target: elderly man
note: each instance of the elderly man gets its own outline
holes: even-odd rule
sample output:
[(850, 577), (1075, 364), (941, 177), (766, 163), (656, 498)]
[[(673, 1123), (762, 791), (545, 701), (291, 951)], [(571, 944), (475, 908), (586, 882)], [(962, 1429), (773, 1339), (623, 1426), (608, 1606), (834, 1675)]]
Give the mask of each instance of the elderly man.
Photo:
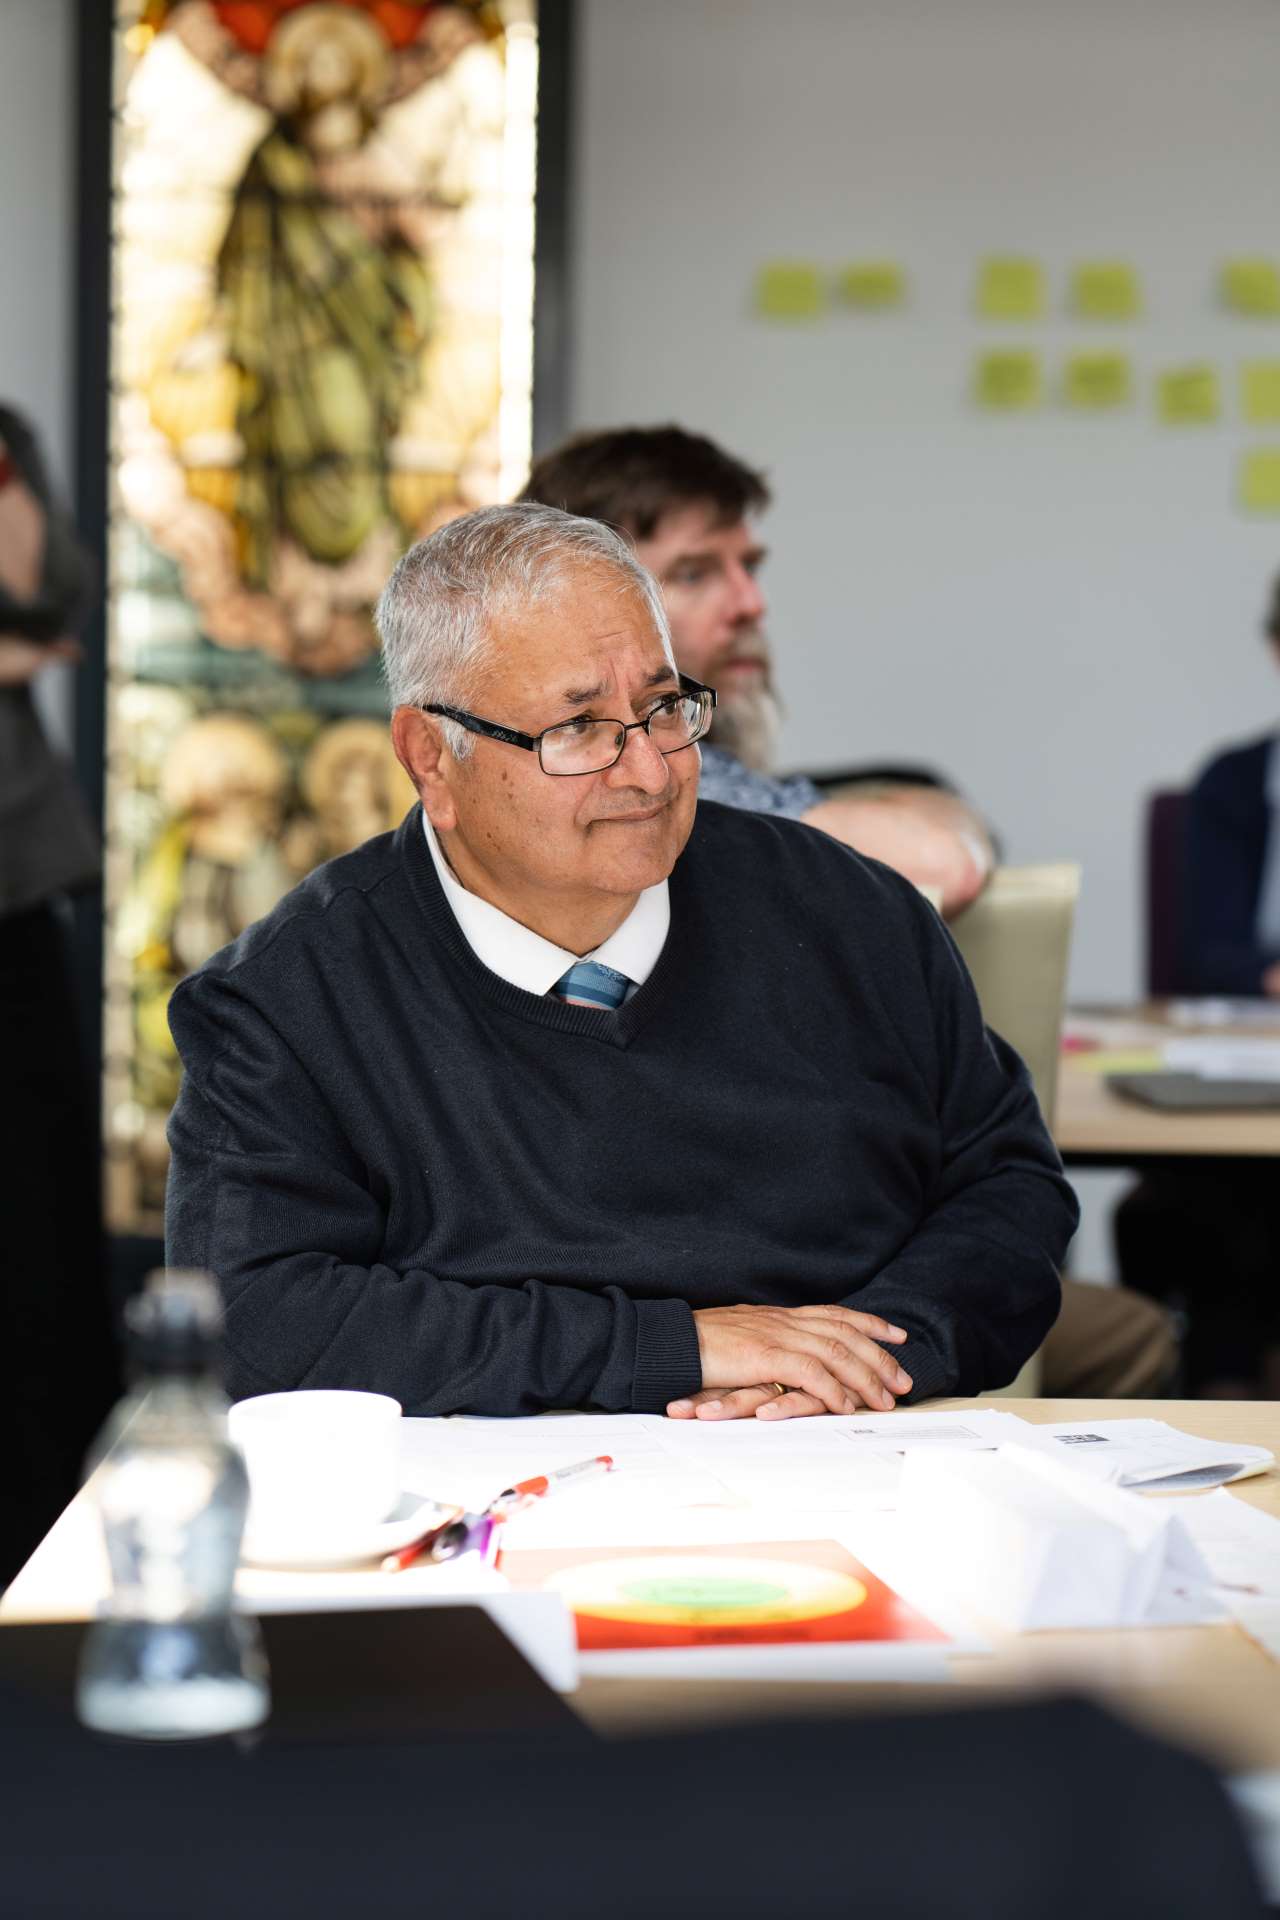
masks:
[(446, 526), (400, 561), (379, 606), (396, 748), (422, 799), (397, 830), (331, 862), (174, 993), (170, 1019), (187, 1071), (170, 1130), (169, 1259), (213, 1268), (224, 1286), (230, 1383), (236, 1394), (297, 1386), (379, 1388), (416, 1413), (513, 1413), (571, 1405), (719, 1418), (843, 1412), (1006, 1382), (1043, 1337), (1059, 1306), (1057, 1271), (1076, 1213), (1021, 1063), (985, 1031), (969, 981), (935, 914), (902, 879), (806, 827), (697, 801), (699, 749), (715, 696), (677, 672), (658, 586), (606, 527), (536, 506), (487, 509)]
[[(771, 773), (780, 716), (764, 622), (766, 604), (759, 577), (765, 555), (757, 520), (771, 499), (763, 476), (709, 439), (674, 427), (618, 428), (580, 434), (542, 457), (533, 469), (522, 496), (605, 522), (622, 530), (662, 587), (678, 667), (717, 688), (718, 700), (711, 745), (704, 750), (701, 798), (807, 821), (931, 890), (947, 914), (961, 910), (980, 891), (990, 867), (991, 846), (982, 822), (954, 793), (904, 769), (874, 769), (838, 795), (825, 795), (805, 776), (778, 777)], [(1065, 1281), (1061, 1312), (1043, 1353), (1043, 1389), (1051, 1395), (1144, 1396), (1166, 1391), (1176, 1369), (1178, 1349), (1170, 1318), (1153, 1302), (1130, 1290)]]

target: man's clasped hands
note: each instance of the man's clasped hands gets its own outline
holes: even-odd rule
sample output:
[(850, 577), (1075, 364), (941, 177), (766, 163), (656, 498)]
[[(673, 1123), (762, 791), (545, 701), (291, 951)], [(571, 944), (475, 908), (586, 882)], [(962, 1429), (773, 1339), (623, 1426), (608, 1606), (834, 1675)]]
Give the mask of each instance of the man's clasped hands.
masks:
[(704, 1385), (699, 1393), (668, 1403), (667, 1414), (674, 1418), (728, 1419), (753, 1417), (781, 1419), (799, 1416), (893, 1410), (897, 1397), (910, 1392), (913, 1382), (882, 1343), (901, 1344), (908, 1334), (876, 1315), (832, 1305), (787, 1308), (760, 1304), (694, 1310)]

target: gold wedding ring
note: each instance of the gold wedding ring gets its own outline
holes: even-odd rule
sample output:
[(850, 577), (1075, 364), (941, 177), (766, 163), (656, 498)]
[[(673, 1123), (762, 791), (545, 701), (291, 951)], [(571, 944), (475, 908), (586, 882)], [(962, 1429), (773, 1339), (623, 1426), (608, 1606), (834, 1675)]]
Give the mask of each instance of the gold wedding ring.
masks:
[(788, 1391), (787, 1387), (776, 1381), (770, 1383), (774, 1393), (778, 1395), (785, 1395)]

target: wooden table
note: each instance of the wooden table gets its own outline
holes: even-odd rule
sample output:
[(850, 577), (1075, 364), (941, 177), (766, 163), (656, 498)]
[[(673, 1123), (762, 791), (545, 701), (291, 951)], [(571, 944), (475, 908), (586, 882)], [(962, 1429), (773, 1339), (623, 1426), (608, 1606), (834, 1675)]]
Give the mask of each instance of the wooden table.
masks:
[[(1096, 1693), (1150, 1726), (1178, 1733), (1232, 1771), (1280, 1770), (1280, 1668), (1234, 1624), (1211, 1627), (993, 1637), (995, 1656), (963, 1656), (951, 1662), (955, 1683), (945, 1689), (848, 1683), (808, 1684), (585, 1679), (573, 1702), (590, 1724), (607, 1733), (782, 1714), (863, 1712), (870, 1708), (959, 1705), (1016, 1691), (1068, 1686)], [(104, 1590), (105, 1570), (96, 1520), (83, 1494), (74, 1501), (0, 1600), (0, 1620), (86, 1618)], [(1280, 1403), (1141, 1402), (1003, 1399), (939, 1400), (931, 1408), (958, 1410), (990, 1405), (1035, 1421), (1155, 1416), (1205, 1438), (1252, 1441), (1280, 1452)], [(1232, 1488), (1233, 1496), (1280, 1517), (1280, 1472), (1274, 1470)]]
[[(1231, 1158), (1280, 1157), (1280, 1112), (1166, 1113), (1122, 1099), (1106, 1086), (1106, 1076), (1086, 1053), (1065, 1053), (1060, 1061), (1054, 1125), (1055, 1140), (1066, 1162), (1081, 1166), (1139, 1166), (1148, 1161), (1167, 1163), (1172, 1159), (1220, 1161)], [(1150, 1030), (1153, 1046), (1163, 1039), (1203, 1037), (1226, 1038), (1242, 1030), (1219, 1026), (1198, 1028), (1171, 1024), (1165, 1003), (1149, 1002), (1127, 1008), (1108, 1008), (1105, 1015)], [(1074, 1018), (1069, 1012), (1065, 1026), (1069, 1032)]]
[[(954, 1684), (946, 1688), (855, 1684), (701, 1683), (585, 1678), (574, 1704), (595, 1727), (613, 1733), (778, 1714), (850, 1712), (896, 1708), (951, 1706), (1062, 1687), (1087, 1691), (1148, 1726), (1181, 1738), (1231, 1772), (1263, 1770), (1280, 1774), (1280, 1667), (1233, 1623), (1205, 1627), (988, 1636), (996, 1646), (995, 1656), (962, 1656), (951, 1661)], [(931, 1401), (930, 1411), (995, 1407), (1036, 1422), (1154, 1416), (1197, 1436), (1267, 1445), (1280, 1456), (1280, 1403), (999, 1399)], [(1231, 1495), (1280, 1518), (1280, 1469), (1232, 1486)]]

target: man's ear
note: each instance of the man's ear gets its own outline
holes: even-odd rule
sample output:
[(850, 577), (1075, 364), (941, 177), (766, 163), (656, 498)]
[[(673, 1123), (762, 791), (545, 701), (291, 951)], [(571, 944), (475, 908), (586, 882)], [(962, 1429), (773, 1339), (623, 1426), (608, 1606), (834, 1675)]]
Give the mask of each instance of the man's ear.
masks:
[(457, 817), (450, 781), (455, 766), (437, 719), (412, 706), (401, 706), (395, 710), (391, 723), (391, 738), (397, 757), (417, 790), (427, 816), (434, 827), (446, 832), (456, 825)]

